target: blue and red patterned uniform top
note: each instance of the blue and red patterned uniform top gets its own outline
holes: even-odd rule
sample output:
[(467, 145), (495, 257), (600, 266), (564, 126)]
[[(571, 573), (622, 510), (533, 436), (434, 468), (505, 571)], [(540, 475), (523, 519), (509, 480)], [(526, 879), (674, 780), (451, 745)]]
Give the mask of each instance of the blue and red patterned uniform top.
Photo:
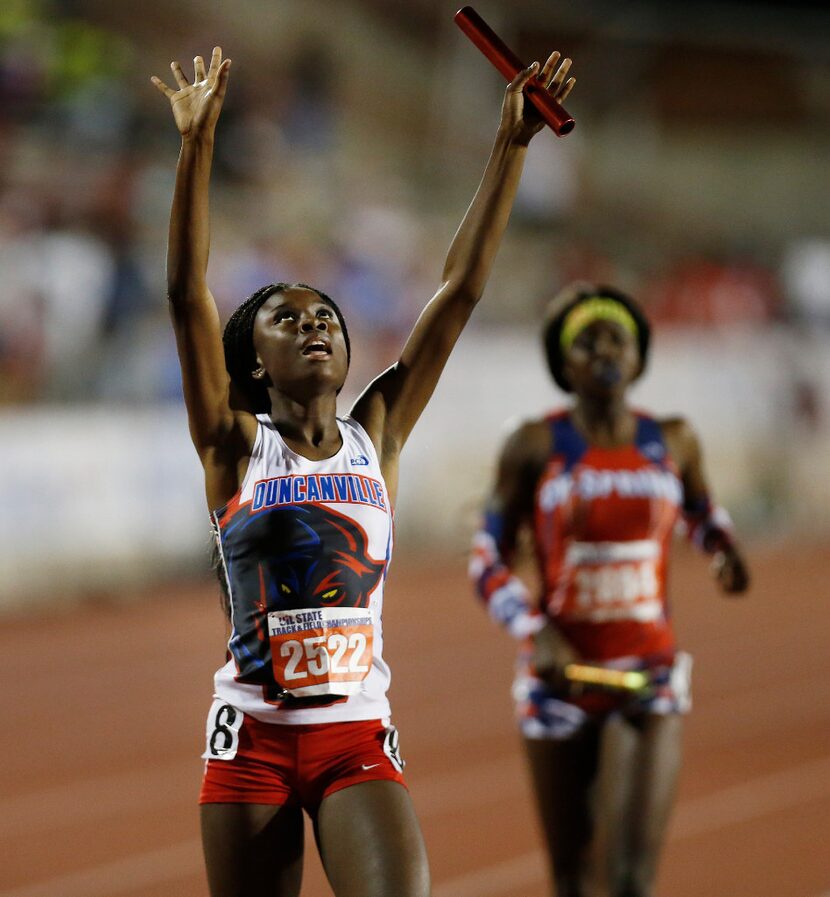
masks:
[(659, 424), (652, 418), (638, 412), (634, 443), (616, 448), (591, 447), (575, 427), (567, 411), (550, 416), (553, 452), (538, 483), (535, 499), (534, 528), (537, 557), (543, 581), (542, 603), (544, 610), (585, 660), (601, 662), (626, 657), (640, 657), (649, 665), (671, 661), (675, 646), (666, 593), (669, 544), (682, 506), (684, 492), (676, 468), (668, 454)]

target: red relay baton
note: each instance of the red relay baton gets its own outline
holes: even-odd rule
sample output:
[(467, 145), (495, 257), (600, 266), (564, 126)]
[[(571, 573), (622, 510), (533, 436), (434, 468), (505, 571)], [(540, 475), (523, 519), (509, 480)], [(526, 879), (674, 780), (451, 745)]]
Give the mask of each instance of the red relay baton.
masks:
[[(503, 42), (472, 7), (466, 5), (455, 14), (454, 21), (470, 40), (509, 82), (526, 67), (521, 61)], [(559, 136), (564, 136), (574, 129), (575, 121), (569, 114), (551, 95), (537, 77), (533, 78), (526, 85), (523, 91), (528, 100), (532, 103), (542, 118), (554, 131)]]

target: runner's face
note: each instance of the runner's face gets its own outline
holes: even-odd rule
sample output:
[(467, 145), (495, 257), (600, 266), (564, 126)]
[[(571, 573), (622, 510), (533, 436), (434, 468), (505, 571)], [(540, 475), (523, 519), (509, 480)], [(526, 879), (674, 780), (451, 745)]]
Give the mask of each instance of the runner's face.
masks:
[(596, 320), (581, 331), (565, 354), (563, 371), (575, 394), (596, 397), (621, 395), (641, 371), (641, 360), (636, 336), (617, 322), (606, 320)]
[(278, 292), (269, 297), (259, 310), (254, 321), (253, 341), (258, 363), (264, 372), (259, 378), (269, 381), (278, 389), (293, 392), (299, 388), (305, 394), (316, 394), (340, 389), (345, 379), (348, 367), (346, 345), (341, 326), (333, 309), (313, 290), (297, 287)]

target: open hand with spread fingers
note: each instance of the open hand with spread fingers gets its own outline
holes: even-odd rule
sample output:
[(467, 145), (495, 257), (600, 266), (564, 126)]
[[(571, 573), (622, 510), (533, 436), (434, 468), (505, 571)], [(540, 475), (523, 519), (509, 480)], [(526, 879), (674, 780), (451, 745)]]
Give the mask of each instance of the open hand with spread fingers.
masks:
[(214, 47), (209, 67), (206, 72), (203, 57), (197, 55), (194, 59), (194, 81), (190, 83), (177, 60), (171, 63), (171, 69), (178, 88), (174, 90), (158, 77), (152, 76), (151, 81), (170, 101), (176, 125), (183, 138), (202, 137), (212, 137), (220, 113), (226, 90), (231, 62), (229, 58), (223, 60), (221, 47)]

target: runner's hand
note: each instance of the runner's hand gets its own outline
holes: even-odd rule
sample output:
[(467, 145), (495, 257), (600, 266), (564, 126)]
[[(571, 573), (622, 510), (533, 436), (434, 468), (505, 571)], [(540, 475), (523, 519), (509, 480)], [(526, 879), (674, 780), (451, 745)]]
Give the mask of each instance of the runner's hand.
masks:
[(536, 675), (550, 686), (559, 689), (569, 686), (565, 675), (565, 669), (568, 664), (581, 662), (580, 656), (551, 623), (547, 622), (533, 637), (533, 645), (532, 662)]
[(194, 57), (194, 82), (189, 83), (179, 63), (175, 61), (171, 63), (171, 69), (178, 86), (175, 91), (156, 76), (151, 77), (152, 83), (169, 99), (177, 128), (184, 138), (199, 136), (212, 137), (221, 109), (227, 85), (231, 60), (222, 58), (221, 47), (214, 47), (209, 67), (206, 73), (203, 57), (199, 56)]
[(749, 583), (749, 576), (748, 569), (742, 557), (734, 546), (729, 546), (718, 551), (714, 554), (712, 564), (713, 572), (722, 589), (729, 594), (740, 594), (747, 590)]
[(507, 88), (502, 108), (502, 126), (511, 134), (514, 141), (521, 144), (527, 144), (532, 137), (542, 129), (544, 122), (531, 102), (524, 97), (522, 90), (526, 83), (538, 74), (539, 81), (547, 87), (549, 93), (560, 103), (564, 102), (576, 82), (575, 77), (566, 78), (572, 62), (566, 57), (559, 66), (561, 54), (555, 50), (538, 73), (538, 63), (534, 63), (518, 74)]

